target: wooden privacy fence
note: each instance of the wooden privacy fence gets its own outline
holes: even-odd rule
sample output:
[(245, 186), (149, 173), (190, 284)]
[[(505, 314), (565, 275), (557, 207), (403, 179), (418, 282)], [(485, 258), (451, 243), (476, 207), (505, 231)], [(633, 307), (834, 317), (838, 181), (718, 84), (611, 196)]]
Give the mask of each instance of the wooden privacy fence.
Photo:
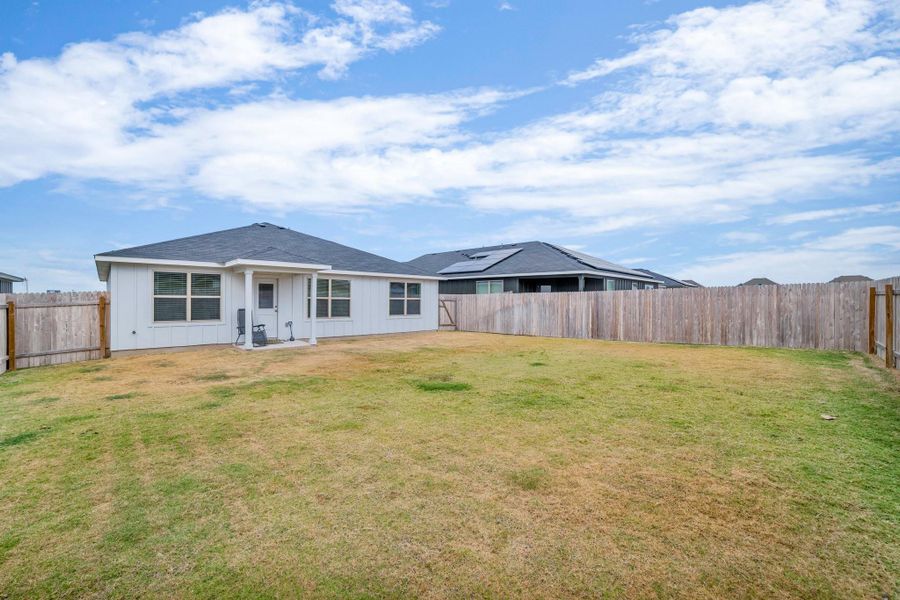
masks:
[[(866, 351), (868, 344), (868, 292), (871, 282), (842, 283), (620, 291), (520, 294), (442, 295), (445, 305), (456, 307), (452, 318), (458, 330), (523, 335), (647, 342), (666, 342), (721, 345), (832, 349)], [(878, 282), (883, 288), (885, 283), (900, 283), (900, 278)]]
[(0, 295), (0, 303), (3, 307), (4, 327), (0, 329), (0, 346), (8, 370), (38, 366), (104, 358), (109, 356), (108, 330), (109, 324), (108, 295), (104, 292), (74, 292), (70, 293), (33, 293)]

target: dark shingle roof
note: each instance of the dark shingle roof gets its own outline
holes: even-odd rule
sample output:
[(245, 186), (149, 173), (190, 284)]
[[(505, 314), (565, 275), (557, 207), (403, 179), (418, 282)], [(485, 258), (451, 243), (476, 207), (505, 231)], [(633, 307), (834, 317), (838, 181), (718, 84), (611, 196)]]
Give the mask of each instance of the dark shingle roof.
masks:
[[(475, 248), (423, 255), (406, 263), (430, 274), (441, 276), (438, 271), (454, 263), (469, 260), (472, 253), (517, 248), (521, 250), (481, 272), (456, 273), (444, 276), (451, 279), (524, 274), (579, 272), (584, 273), (597, 273), (608, 272), (623, 277), (645, 281), (654, 279), (645, 274), (604, 260), (540, 241), (533, 241), (521, 243)], [(585, 261), (591, 262), (594, 266)]]
[(869, 277), (861, 275), (843, 275), (833, 278), (830, 283), (860, 282), (874, 281)]
[(739, 285), (742, 286), (749, 286), (772, 285), (778, 285), (777, 283), (765, 277), (759, 278), (753, 278)]
[(665, 275), (647, 269), (641, 268), (636, 270), (644, 273), (655, 279), (663, 282), (667, 288), (698, 287), (696, 283), (691, 283), (687, 280), (681, 280), (669, 277)]
[(413, 275), (428, 275), (416, 267), (330, 241), (267, 223), (256, 223), (247, 226), (98, 254), (94, 258), (99, 264), (106, 257), (137, 258), (151, 260), (177, 260), (222, 263), (238, 259), (249, 259), (299, 263), (328, 264), (334, 270)]

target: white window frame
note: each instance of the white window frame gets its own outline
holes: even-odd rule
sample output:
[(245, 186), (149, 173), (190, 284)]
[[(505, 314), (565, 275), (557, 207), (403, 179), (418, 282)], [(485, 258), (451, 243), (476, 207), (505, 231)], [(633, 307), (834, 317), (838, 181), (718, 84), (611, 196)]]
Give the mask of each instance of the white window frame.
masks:
[(642, 284), (638, 283), (640, 282), (633, 281), (631, 283), (631, 290), (638, 290), (642, 288)]
[[(388, 281), (388, 318), (421, 318), (422, 314), (422, 291), (423, 287), (421, 282), (411, 281)], [(402, 284), (404, 287), (404, 297), (394, 297), (390, 295), (390, 287), (395, 284)], [(399, 301), (403, 301), (403, 314), (391, 314), (390, 307), (391, 301)], [(408, 313), (408, 304), (410, 300), (419, 302), (419, 312), (415, 314)], [(409, 285), (419, 285), (419, 296), (409, 296)]]
[[(481, 294), (483, 295), (488, 294), (492, 294), (503, 293), (504, 289), (504, 285), (503, 280), (476, 280), (476, 294)], [(478, 292), (478, 288), (479, 284), (485, 284), (489, 287), (487, 292)], [(499, 291), (493, 291), (494, 284), (499, 285)]]
[(615, 279), (611, 278), (606, 278), (605, 281), (605, 291), (616, 291), (616, 283)]
[[(152, 297), (151, 312), (151, 322), (155, 325), (164, 325), (191, 323), (200, 323), (209, 324), (222, 323), (223, 308), (222, 304), (223, 292), (223, 280), (222, 273), (203, 271), (191, 271), (168, 269), (154, 269), (151, 274), (151, 293)], [(210, 299), (215, 298), (219, 299), (219, 319), (209, 319), (193, 320), (191, 317), (192, 275), (207, 275), (219, 277), (219, 296), (197, 296), (197, 298)], [(185, 299), (186, 320), (159, 321), (155, 320), (155, 302), (157, 298), (170, 299)], [(155, 293), (155, 273), (184, 274), (186, 279), (186, 295), (160, 295)]]
[[(319, 296), (317, 291), (317, 295), (316, 300), (327, 300), (327, 315), (323, 315), (317, 310), (316, 319), (342, 320), (350, 320), (352, 316), (352, 305), (353, 285), (351, 279), (318, 277), (317, 281), (328, 281), (327, 290), (328, 292), (326, 296)], [(344, 300), (348, 301), (349, 309), (349, 314), (345, 316), (339, 316), (335, 317), (331, 316), (333, 300)], [(348, 283), (349, 295), (345, 297), (338, 297), (332, 296), (332, 281), (345, 281)], [(310, 320), (312, 281), (312, 277), (306, 279), (307, 283), (306, 288), (306, 319)]]

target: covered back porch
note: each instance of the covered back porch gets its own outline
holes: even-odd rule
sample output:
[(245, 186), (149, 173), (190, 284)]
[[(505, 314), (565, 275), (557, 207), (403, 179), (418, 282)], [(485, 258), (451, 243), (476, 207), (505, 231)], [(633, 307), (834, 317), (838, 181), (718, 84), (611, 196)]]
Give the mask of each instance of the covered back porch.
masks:
[[(242, 260), (228, 266), (233, 269), (236, 284), (242, 279), (243, 286), (235, 286), (241, 297), (235, 299), (235, 325), (240, 325), (237, 311), (244, 310), (244, 329), (242, 334), (237, 326), (235, 332), (235, 345), (246, 350), (258, 350), (265, 348), (317, 345), (317, 296), (320, 272), (332, 268), (328, 265)], [(253, 332), (256, 326), (261, 326), (270, 345), (255, 346)]]

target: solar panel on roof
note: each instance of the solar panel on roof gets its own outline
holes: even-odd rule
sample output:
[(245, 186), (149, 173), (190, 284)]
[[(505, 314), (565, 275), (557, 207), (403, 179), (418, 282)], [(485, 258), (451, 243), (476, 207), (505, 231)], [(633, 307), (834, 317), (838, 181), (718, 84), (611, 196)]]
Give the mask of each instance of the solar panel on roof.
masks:
[(581, 263), (596, 269), (603, 270), (609, 270), (634, 275), (641, 277), (647, 277), (647, 275), (590, 255), (560, 246), (548, 244)]
[(510, 248), (512, 249), (484, 251), (471, 254), (470, 260), (461, 261), (450, 265), (437, 272), (440, 274), (466, 273), (473, 272), (481, 272), (515, 254), (521, 250), (521, 248)]

